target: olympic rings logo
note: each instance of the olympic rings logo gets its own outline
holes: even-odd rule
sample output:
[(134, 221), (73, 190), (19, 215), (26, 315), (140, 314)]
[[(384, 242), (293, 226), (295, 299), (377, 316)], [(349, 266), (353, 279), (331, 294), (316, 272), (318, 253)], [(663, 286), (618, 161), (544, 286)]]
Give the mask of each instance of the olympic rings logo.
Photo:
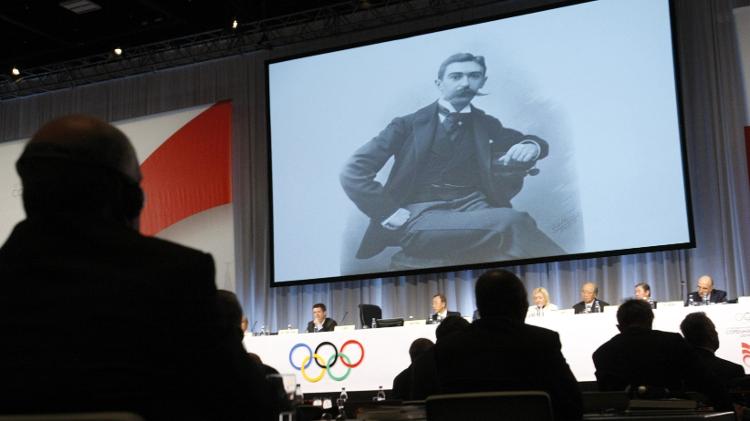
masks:
[[(302, 377), (311, 383), (315, 383), (323, 379), (326, 373), (333, 381), (344, 381), (350, 374), (352, 369), (360, 365), (364, 359), (365, 355), (365, 351), (363, 345), (359, 342), (355, 340), (348, 340), (341, 345), (339, 350), (332, 342), (320, 342), (313, 352), (311, 347), (304, 343), (298, 343), (292, 347), (289, 353), (289, 363), (295, 369), (301, 372)], [(352, 362), (349, 356), (343, 352), (349, 345), (359, 347), (360, 351), (360, 357), (356, 362)], [(294, 359), (295, 352), (299, 349), (305, 349), (307, 353), (302, 360), (300, 365), (295, 364)], [(339, 362), (346, 368), (343, 374), (334, 374), (332, 368)], [(313, 377), (309, 373), (309, 369), (313, 362), (321, 369), (320, 373)], [(327, 359), (321, 354), (321, 348), (328, 347), (332, 348), (332, 352)]]

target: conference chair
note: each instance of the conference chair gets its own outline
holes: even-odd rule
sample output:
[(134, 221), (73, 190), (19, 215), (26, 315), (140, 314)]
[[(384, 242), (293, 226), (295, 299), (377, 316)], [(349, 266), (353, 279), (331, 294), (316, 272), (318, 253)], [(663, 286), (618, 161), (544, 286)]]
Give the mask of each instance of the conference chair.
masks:
[(359, 311), (360, 317), (361, 327), (370, 327), (372, 319), (382, 319), (382, 310), (379, 306), (372, 304), (359, 304)]
[(622, 391), (582, 391), (583, 411), (585, 413), (617, 413), (625, 411), (628, 407), (630, 399), (628, 392)]
[(93, 412), (89, 413), (80, 413), (36, 414), (14, 415), (0, 415), (0, 421), (144, 421), (144, 419), (137, 414), (124, 412)]
[(456, 394), (436, 395), (430, 396), (425, 400), (427, 421), (484, 420), (489, 421), (493, 420), (512, 421), (552, 421), (553, 417), (550, 397), (547, 393), (540, 391), (514, 391), (510, 392), (487, 392)]

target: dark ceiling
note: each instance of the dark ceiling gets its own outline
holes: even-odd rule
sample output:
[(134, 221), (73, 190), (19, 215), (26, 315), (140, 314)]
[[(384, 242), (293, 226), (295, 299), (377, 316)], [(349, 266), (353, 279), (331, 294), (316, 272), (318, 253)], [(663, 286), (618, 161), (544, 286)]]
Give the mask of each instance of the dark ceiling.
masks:
[(61, 6), (61, 0), (2, 0), (0, 4), (0, 73), (8, 75), (14, 66), (20, 69), (30, 68), (112, 51), (116, 46), (126, 50), (130, 46), (136, 46), (222, 28), (229, 29), (235, 17), (241, 23), (267, 19), (304, 11), (343, 2), (340, 0), (257, 0), (251, 1), (183, 0), (167, 1), (145, 0), (91, 0), (102, 9), (82, 14), (77, 14)]

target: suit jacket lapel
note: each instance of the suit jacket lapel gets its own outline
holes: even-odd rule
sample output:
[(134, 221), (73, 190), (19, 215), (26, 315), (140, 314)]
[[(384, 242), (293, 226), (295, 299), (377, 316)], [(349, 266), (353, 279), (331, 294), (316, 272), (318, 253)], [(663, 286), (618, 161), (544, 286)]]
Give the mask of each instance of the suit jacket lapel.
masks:
[(416, 176), (416, 171), (425, 161), (429, 154), (434, 138), (438, 122), (437, 107), (437, 102), (434, 103), (418, 111), (415, 116), (413, 125), (414, 141), (412, 150), (414, 154), (413, 174)]
[(481, 121), (481, 112), (472, 106), (472, 124), (474, 136), (474, 143), (476, 147), (477, 158), (482, 169), (481, 174), (483, 179), (490, 174), (490, 170), (492, 155), (492, 153), (489, 134), (485, 125)]

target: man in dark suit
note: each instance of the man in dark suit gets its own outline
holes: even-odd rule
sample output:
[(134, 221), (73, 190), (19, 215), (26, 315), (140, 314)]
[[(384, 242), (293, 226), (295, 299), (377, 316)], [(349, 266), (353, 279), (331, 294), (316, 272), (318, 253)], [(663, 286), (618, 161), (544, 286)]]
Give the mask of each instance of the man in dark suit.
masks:
[[(565, 253), (558, 245), (537, 228), (535, 221), (526, 213), (512, 209), (511, 200), (522, 188), (524, 178), (537, 161), (548, 155), (548, 144), (540, 138), (506, 128), (497, 120), (470, 104), (487, 79), (484, 57), (461, 53), (448, 57), (440, 66), (436, 83), (441, 95), (438, 101), (407, 116), (395, 118), (380, 134), (358, 149), (345, 165), (340, 177), (345, 192), (363, 213), (371, 219), (356, 255), (360, 259), (371, 258), (390, 245), (401, 247), (400, 264), (410, 268), (428, 265), (442, 265), (556, 255)], [(394, 164), (384, 185), (375, 180), (377, 173), (393, 156)]]
[[(410, 399), (412, 375), (411, 372), (412, 365), (411, 365), (405, 369), (396, 376), (393, 381), (392, 394), (392, 399), (408, 400)], [(410, 360), (412, 364), (416, 360), (423, 355), (435, 345), (431, 340), (424, 338), (418, 338), (411, 343), (409, 350)]]
[(652, 298), (651, 294), (650, 285), (645, 282), (640, 282), (635, 285), (634, 290), (634, 295), (635, 299), (639, 299), (648, 302), (653, 309), (657, 309), (657, 301)]
[(582, 301), (574, 305), (573, 307), (575, 314), (582, 314), (587, 313), (602, 312), (605, 306), (610, 305), (606, 302), (598, 299), (598, 286), (592, 282), (588, 282), (583, 284), (580, 291)]
[(150, 420), (210, 420), (269, 419), (272, 411), (263, 398), (265, 385), (261, 369), (248, 359), (235, 330), (223, 328), (218, 315), (213, 261), (210, 255), (163, 240), (141, 236), (137, 229), (143, 198), (139, 184), (141, 176), (133, 147), (123, 133), (99, 119), (79, 115), (60, 118), (42, 127), (28, 143), (16, 165), (23, 184), (23, 201), (27, 218), (18, 224), (0, 250), (0, 334), (4, 340), (0, 350), (0, 413), (109, 411), (120, 410), (135, 412)]
[(307, 324), (307, 333), (328, 332), (333, 331), (337, 325), (336, 321), (326, 316), (327, 310), (325, 304), (321, 303), (317, 303), (313, 305), (313, 319)]
[(447, 299), (445, 295), (441, 293), (437, 293), (432, 298), (432, 305), (433, 313), (431, 316), (431, 321), (435, 322), (439, 322), (450, 316), (454, 316), (459, 317), (461, 316), (460, 312), (452, 311), (447, 311)]
[[(745, 376), (745, 371), (742, 366), (715, 356), (715, 352), (719, 347), (720, 344), (718, 334), (713, 323), (704, 312), (688, 314), (680, 325), (680, 329), (686, 341), (693, 347), (696, 357), (711, 371), (718, 376), (725, 386), (731, 385), (732, 381)], [(695, 387), (699, 385), (691, 385)]]
[(541, 390), (550, 394), (555, 420), (574, 420), (582, 418), (582, 397), (576, 380), (561, 352), (561, 345), (558, 334), (550, 330), (530, 325), (524, 323), (528, 305), (526, 288), (517, 276), (505, 270), (494, 270), (484, 273), (478, 280), (475, 289), (477, 304), (481, 317), (463, 331), (452, 335), (437, 343), (434, 348), (437, 375), (440, 393), (454, 393), (511, 390)]
[(716, 407), (722, 410), (731, 410), (732, 406), (726, 391), (716, 376), (711, 374), (703, 364), (695, 358), (686, 341), (677, 333), (664, 332), (652, 329), (653, 313), (650, 304), (642, 300), (631, 299), (624, 302), (618, 309), (617, 314), (618, 328), (620, 333), (598, 348), (593, 355), (597, 381), (600, 390), (605, 391), (624, 390), (629, 387), (649, 386), (666, 388), (673, 392), (687, 391), (686, 384), (696, 385), (697, 390), (708, 396)]
[(690, 293), (686, 305), (694, 304), (695, 305), (713, 303), (723, 303), (727, 302), (727, 293), (722, 290), (714, 289), (714, 282), (711, 276), (707, 275), (704, 275), (698, 278), (696, 291)]
[[(413, 361), (409, 368), (411, 377), (410, 380), (410, 391), (408, 399), (413, 400), (425, 400), (429, 395), (438, 394), (440, 390), (438, 382), (434, 346), (425, 352), (422, 356)], [(468, 328), (470, 324), (463, 318), (456, 316), (450, 316), (443, 320), (435, 331), (436, 343), (441, 343), (447, 338)]]

